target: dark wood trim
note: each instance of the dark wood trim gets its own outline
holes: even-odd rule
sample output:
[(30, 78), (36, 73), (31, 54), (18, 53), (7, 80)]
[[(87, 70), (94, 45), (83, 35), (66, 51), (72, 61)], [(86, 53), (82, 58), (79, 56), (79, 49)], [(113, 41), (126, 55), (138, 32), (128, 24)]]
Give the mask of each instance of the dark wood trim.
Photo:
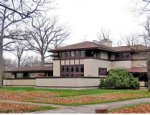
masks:
[(127, 59), (123, 60), (111, 60), (112, 62), (115, 61), (138, 61), (145, 60), (146, 62), (146, 59)]
[[(86, 59), (94, 59), (101, 60), (112, 61), (108, 59), (99, 58), (89, 57), (84, 57), (78, 58), (80, 57), (76, 58), (70, 58), (60, 59), (63, 60), (77, 60), (81, 59), (79, 60)], [(56, 60), (61, 60), (59, 59), (53, 59)]]
[(90, 47), (88, 48), (84, 48), (72, 49), (74, 48), (70, 49), (61, 49), (57, 50), (53, 49), (54, 50), (50, 50), (47, 52), (53, 52), (54, 53), (59, 52), (72, 51), (76, 51), (89, 50), (99, 50), (111, 52), (115, 52), (114, 53), (118, 51), (115, 50), (110, 48), (108, 49), (109, 48), (104, 48), (94, 47)]

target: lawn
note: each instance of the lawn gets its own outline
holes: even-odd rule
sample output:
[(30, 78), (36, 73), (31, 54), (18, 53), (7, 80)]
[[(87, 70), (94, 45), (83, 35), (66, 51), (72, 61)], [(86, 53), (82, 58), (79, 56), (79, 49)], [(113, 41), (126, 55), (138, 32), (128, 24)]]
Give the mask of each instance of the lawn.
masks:
[(25, 87), (4, 87), (0, 89), (0, 100), (13, 100), (30, 102), (43, 103), (55, 104), (66, 105), (70, 105), (75, 106), (80, 105), (93, 104), (110, 102), (117, 101), (133, 99), (137, 98), (141, 98), (150, 97), (150, 93), (146, 90), (117, 90), (99, 89), (93, 89), (77, 90), (59, 89), (45, 89), (41, 88)]
[(116, 109), (111, 110), (110, 113), (118, 113), (116, 114), (121, 113), (131, 113), (129, 114), (134, 113), (134, 114), (137, 113), (150, 113), (150, 103), (148, 103), (144, 104), (131, 105), (124, 107), (123, 107)]
[(8, 103), (4, 103), (0, 102), (0, 113), (26, 113), (30, 112), (39, 111), (47, 110), (56, 109), (54, 107), (48, 106), (39, 106), (33, 105), (19, 104)]

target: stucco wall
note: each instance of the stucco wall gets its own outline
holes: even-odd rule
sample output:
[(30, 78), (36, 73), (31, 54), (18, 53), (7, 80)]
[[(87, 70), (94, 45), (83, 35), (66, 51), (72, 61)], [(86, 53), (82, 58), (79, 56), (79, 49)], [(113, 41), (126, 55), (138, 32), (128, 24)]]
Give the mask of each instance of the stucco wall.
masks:
[(4, 78), (3, 83), (3, 85), (6, 86), (35, 86), (35, 83), (36, 79), (20, 79), (16, 80), (18, 79), (6, 80)]
[(145, 87), (145, 81), (140, 81), (140, 87)]
[[(111, 68), (111, 63), (112, 62), (103, 60), (91, 59), (85, 59), (84, 62), (84, 76), (95, 77), (99, 76), (98, 74), (98, 69), (101, 68), (107, 68), (107, 70), (110, 70)], [(101, 77), (106, 77), (104, 76), (100, 76)]]
[(123, 69), (127, 69), (132, 67), (132, 61), (113, 61), (111, 65), (112, 65), (112, 69), (120, 68)]
[(146, 67), (147, 66), (146, 61), (147, 60), (140, 60), (138, 61), (132, 61), (132, 67)]
[(53, 76), (57, 76), (56, 77), (58, 76), (59, 78), (60, 74), (60, 60), (54, 60), (53, 63)]
[(48, 78), (50, 79), (44, 78), (37, 78), (36, 81), (36, 86), (40, 87), (44, 86), (45, 87), (63, 87), (61, 88), (66, 87), (92, 87), (99, 86), (100, 80), (100, 78)]

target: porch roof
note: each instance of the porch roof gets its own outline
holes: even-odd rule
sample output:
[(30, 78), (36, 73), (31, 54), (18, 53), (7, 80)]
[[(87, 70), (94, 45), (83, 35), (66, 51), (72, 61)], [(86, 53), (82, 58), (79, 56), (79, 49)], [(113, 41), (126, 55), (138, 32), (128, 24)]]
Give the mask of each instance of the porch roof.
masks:
[(128, 72), (135, 73), (147, 73), (147, 68), (145, 67), (134, 67), (129, 69), (128, 68)]
[(38, 72), (49, 71), (53, 71), (53, 66), (34, 66), (30, 67), (17, 67), (5, 70), (5, 74), (6, 73), (8, 72), (9, 73), (13, 72), (11, 73), (16, 72)]

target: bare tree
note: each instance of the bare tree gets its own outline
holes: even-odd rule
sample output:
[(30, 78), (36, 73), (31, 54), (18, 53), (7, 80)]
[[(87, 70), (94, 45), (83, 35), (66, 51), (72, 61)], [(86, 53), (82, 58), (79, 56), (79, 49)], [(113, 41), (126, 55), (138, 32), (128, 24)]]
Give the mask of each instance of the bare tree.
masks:
[(117, 42), (118, 46), (124, 45), (131, 46), (141, 45), (139, 44), (143, 45), (141, 44), (145, 45), (144, 42), (143, 38), (138, 34), (136, 33), (130, 33), (132, 34), (122, 37), (122, 38), (119, 42), (118, 40), (118, 44)]
[(4, 62), (5, 70), (12, 68), (17, 67), (17, 65), (16, 60), (9, 59), (7, 58), (8, 59), (4, 58)]
[[(148, 45), (146, 46), (150, 46), (149, 42), (150, 44), (150, 19), (148, 16), (147, 19), (144, 24), (145, 34), (144, 32), (143, 37), (145, 41), (145, 43)], [(148, 90), (150, 93), (150, 51), (148, 51), (147, 54), (146, 59), (147, 57), (147, 70), (148, 84)]]
[(28, 28), (28, 33), (29, 37), (27, 39), (29, 45), (29, 49), (36, 52), (37, 53), (41, 56), (41, 65), (43, 65), (45, 61), (45, 58), (49, 56), (46, 56), (47, 51), (54, 47), (56, 48), (61, 45), (64, 40), (69, 36), (69, 34), (65, 27), (59, 25), (56, 20), (52, 21), (50, 19), (42, 18), (41, 20), (37, 19), (37, 21), (33, 22), (32, 27), (32, 31), (31, 29), (29, 30)]
[(25, 41), (18, 41), (16, 42), (15, 42), (14, 46), (11, 47), (11, 53), (12, 53), (16, 56), (17, 60), (17, 66), (20, 67), (24, 61), (22, 58), (23, 55), (25, 51), (28, 51), (27, 44)]
[(108, 30), (102, 29), (101, 30), (101, 31), (97, 33), (97, 36), (99, 40), (99, 42), (109, 40), (110, 36), (110, 32)]
[(11, 30), (14, 28), (15, 24), (26, 20), (32, 18), (32, 17), (37, 15), (42, 8), (45, 2), (45, 0), (29, 0), (31, 1), (25, 0), (3, 0), (1, 1), (0, 2), (0, 88), (2, 85), (2, 79), (4, 74), (3, 69), (3, 47), (10, 44), (11, 43), (13, 43), (13, 41), (10, 41), (5, 44), (4, 45), (4, 40), (7, 39), (17, 39), (11, 35), (13, 34), (10, 35)]
[(23, 57), (24, 62), (23, 60), (22, 65), (24, 67), (36, 66), (39, 66), (41, 64), (40, 60), (38, 56), (27, 56)]

